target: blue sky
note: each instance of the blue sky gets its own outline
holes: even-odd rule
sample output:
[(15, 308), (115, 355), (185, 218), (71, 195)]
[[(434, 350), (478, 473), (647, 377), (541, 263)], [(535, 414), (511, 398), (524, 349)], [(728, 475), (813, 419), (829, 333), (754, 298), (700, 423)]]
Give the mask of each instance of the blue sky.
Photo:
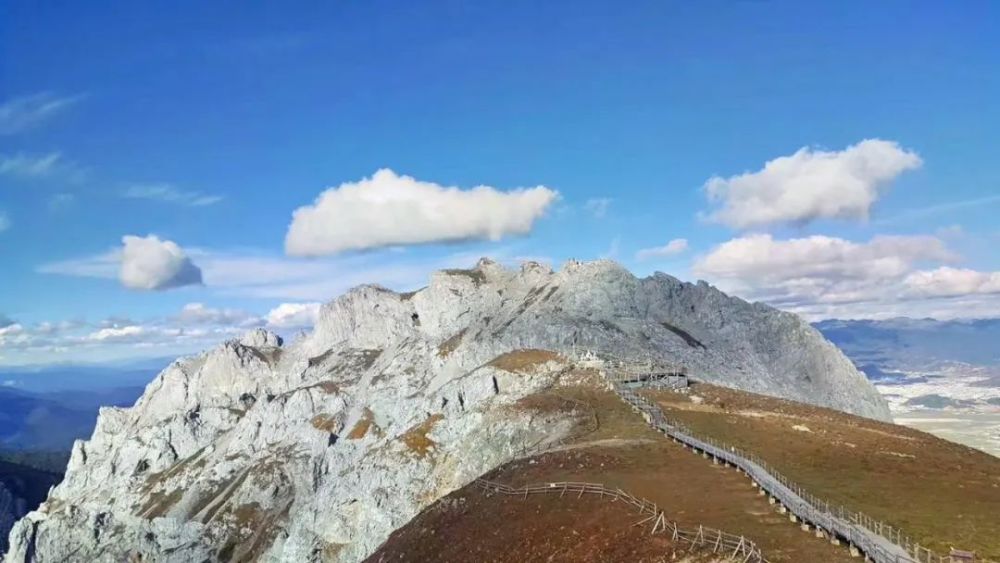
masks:
[[(419, 286), (429, 271), (490, 255), (511, 262), (530, 256), (560, 264), (565, 258), (615, 258), (640, 275), (660, 269), (687, 280), (703, 277), (740, 296), (765, 300), (813, 318), (913, 315), (1000, 316), (1000, 165), (997, 158), (1000, 90), (1000, 13), (991, 3), (849, 2), (826, 6), (796, 2), (539, 3), (535, 2), (372, 2), (255, 6), (238, 3), (47, 4), (0, 1), (0, 364), (103, 359), (190, 349), (258, 323), (287, 331), (307, 326), (315, 305), (360, 282), (376, 281), (401, 289)], [(289, 256), (285, 244), (294, 210), (313, 204), (325, 189), (362, 182), (384, 167), (421, 182), (464, 190), (486, 184), (500, 194), (541, 185), (557, 196), (540, 203), (509, 204), (528, 229), (510, 225), (487, 237), (472, 225), (435, 241), (361, 225), (338, 199), (317, 212), (317, 226), (337, 224), (370, 242), (309, 257)], [(151, 289), (128, 282), (121, 272), (123, 236), (173, 243), (182, 257), (134, 248), (143, 260), (184, 259), (201, 271), (203, 284)], [(767, 205), (779, 211), (769, 220), (721, 219), (720, 209), (749, 212), (738, 195), (787, 194)], [(797, 170), (733, 179), (807, 147)], [(837, 208), (842, 181), (859, 181), (852, 200)], [(715, 176), (723, 194), (711, 201), (705, 186)], [(479, 202), (455, 201), (462, 217)], [(873, 163), (887, 163), (889, 170), (869, 177)]]

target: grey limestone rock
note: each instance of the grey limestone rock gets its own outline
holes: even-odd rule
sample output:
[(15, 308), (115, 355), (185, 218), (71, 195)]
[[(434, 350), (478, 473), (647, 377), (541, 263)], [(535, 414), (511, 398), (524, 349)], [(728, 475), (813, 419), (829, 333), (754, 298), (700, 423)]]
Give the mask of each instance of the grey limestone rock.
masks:
[(76, 442), (65, 479), (42, 506), (14, 525), (7, 562), (237, 560), (248, 557), (261, 561), (358, 561), (431, 502), (530, 448), (560, 440), (576, 422), (566, 412), (546, 416), (516, 408), (519, 399), (560, 383), (569, 362), (544, 355), (523, 373), (511, 373), (493, 360), (513, 350), (536, 349), (564, 352), (587, 348), (631, 358), (684, 365), (693, 377), (718, 384), (821, 405), (879, 419), (889, 419), (885, 402), (846, 358), (807, 323), (795, 315), (730, 297), (702, 282), (690, 285), (662, 273), (640, 280), (613, 262), (570, 262), (557, 272), (530, 261), (514, 271), (484, 258), (474, 269), (436, 272), (425, 289), (402, 295), (377, 286), (361, 286), (323, 306), (314, 330), (289, 344), (261, 329), (199, 355), (178, 360), (158, 375), (132, 409), (103, 408), (91, 440)]

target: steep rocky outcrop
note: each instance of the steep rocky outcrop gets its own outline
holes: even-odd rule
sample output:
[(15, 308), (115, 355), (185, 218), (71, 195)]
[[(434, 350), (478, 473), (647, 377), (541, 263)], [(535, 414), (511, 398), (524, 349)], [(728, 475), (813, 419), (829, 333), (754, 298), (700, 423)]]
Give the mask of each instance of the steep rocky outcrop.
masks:
[(692, 285), (662, 274), (639, 280), (613, 262), (569, 263), (558, 273), (533, 262), (513, 271), (484, 259), (472, 270), (439, 271), (421, 291), (401, 295), (373, 285), (358, 288), (324, 306), (314, 332), (286, 345), (275, 335), (259, 329), (204, 354), (179, 360), (161, 372), (132, 409), (103, 408), (92, 439), (75, 445), (64, 482), (52, 492), (46, 504), (15, 525), (7, 561), (358, 561), (431, 502), (523, 452), (562, 439), (579, 421), (577, 412), (529, 408), (523, 398), (554, 386), (578, 384), (592, 375), (573, 370), (564, 353), (578, 347), (683, 364), (693, 376), (720, 384), (833, 407), (874, 418), (888, 418), (884, 402), (842, 354), (797, 316), (729, 297), (703, 283)]

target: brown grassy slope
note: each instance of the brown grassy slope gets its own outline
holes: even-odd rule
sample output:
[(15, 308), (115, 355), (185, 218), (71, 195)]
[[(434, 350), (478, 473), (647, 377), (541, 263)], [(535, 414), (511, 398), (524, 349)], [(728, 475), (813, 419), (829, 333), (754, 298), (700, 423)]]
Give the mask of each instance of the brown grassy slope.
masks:
[(862, 512), (905, 530), (917, 543), (946, 554), (951, 546), (975, 550), (981, 556), (1000, 560), (1000, 459), (970, 448), (955, 444), (912, 429), (874, 421), (828, 409), (702, 384), (692, 387), (692, 394), (704, 398), (704, 404), (695, 404), (687, 396), (666, 392), (649, 393), (663, 406), (666, 414), (690, 426), (693, 430), (757, 453), (780, 471), (821, 498)]
[(488, 494), (471, 485), (453, 493), (435, 503), (404, 527), (396, 531), (367, 561), (373, 563), (404, 562), (453, 562), (486, 561), (516, 563), (527, 562), (576, 562), (585, 563), (629, 561), (649, 562), (685, 561), (690, 563), (716, 561), (715, 557), (702, 553), (690, 554), (685, 546), (674, 546), (664, 534), (650, 535), (648, 528), (631, 526), (638, 519), (621, 503), (613, 504), (599, 498), (561, 498), (551, 495), (535, 495), (526, 500), (504, 495)]
[[(690, 529), (700, 524), (751, 538), (758, 543), (772, 562), (824, 561), (833, 563), (851, 561), (847, 551), (801, 531), (757, 493), (748, 479), (731, 469), (725, 469), (687, 451), (652, 430), (610, 391), (586, 386), (558, 387), (522, 400), (516, 408), (546, 414), (558, 409), (576, 413), (580, 422), (574, 438), (560, 450), (510, 463), (487, 475), (489, 479), (515, 486), (555, 481), (592, 481), (623, 489), (659, 504), (670, 519)], [(461, 509), (441, 508), (441, 500), (397, 532), (369, 561), (536, 561), (540, 560), (569, 561), (658, 561), (660, 555), (672, 556), (674, 546), (658, 543), (631, 544), (637, 552), (601, 551), (635, 537), (648, 538), (648, 530), (634, 537), (631, 526), (637, 520), (617, 505), (595, 499), (584, 505), (566, 505), (564, 500), (533, 497), (527, 502), (515, 499), (482, 499), (483, 492), (467, 487), (456, 494), (465, 499)], [(594, 558), (586, 558), (592, 549)]]

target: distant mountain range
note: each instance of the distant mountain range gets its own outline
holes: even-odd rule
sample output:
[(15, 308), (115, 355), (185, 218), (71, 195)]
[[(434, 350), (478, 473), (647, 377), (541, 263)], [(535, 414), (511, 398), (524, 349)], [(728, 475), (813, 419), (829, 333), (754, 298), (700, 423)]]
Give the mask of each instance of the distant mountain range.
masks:
[(169, 363), (158, 359), (153, 365), (149, 362), (125, 366), (64, 365), (40, 367), (0, 368), (0, 451), (27, 451), (66, 454), (75, 439), (88, 438), (92, 433), (100, 406), (131, 406), (141, 394), (145, 386), (160, 369), (151, 366)]
[(826, 337), (839, 347), (861, 367), (868, 365), (884, 369), (926, 367), (929, 362), (960, 362), (978, 365), (1000, 365), (1000, 319), (986, 319), (941, 321), (930, 319), (897, 318), (886, 320), (826, 320), (814, 324)]
[(143, 387), (153, 379), (157, 373), (170, 364), (173, 359), (154, 358), (126, 363), (108, 364), (57, 364), (41, 366), (0, 366), (0, 387), (39, 393), (62, 391), (98, 391), (122, 387)]
[(95, 391), (62, 391), (46, 393), (31, 393), (10, 388), (0, 388), (0, 450), (68, 451), (74, 440), (90, 437), (96, 422), (98, 410), (101, 406), (131, 406), (143, 391), (143, 387), (124, 387)]
[(1000, 319), (938, 321), (933, 319), (898, 318), (882, 321), (860, 320), (831, 320), (815, 323), (815, 327), (845, 352), (869, 378), (888, 401), (896, 421), (1000, 456)]
[(0, 556), (6, 551), (9, 532), (14, 523), (29, 511), (35, 509), (46, 497), (50, 488), (58, 483), (62, 479), (62, 474), (44, 471), (23, 465), (0, 461)]

